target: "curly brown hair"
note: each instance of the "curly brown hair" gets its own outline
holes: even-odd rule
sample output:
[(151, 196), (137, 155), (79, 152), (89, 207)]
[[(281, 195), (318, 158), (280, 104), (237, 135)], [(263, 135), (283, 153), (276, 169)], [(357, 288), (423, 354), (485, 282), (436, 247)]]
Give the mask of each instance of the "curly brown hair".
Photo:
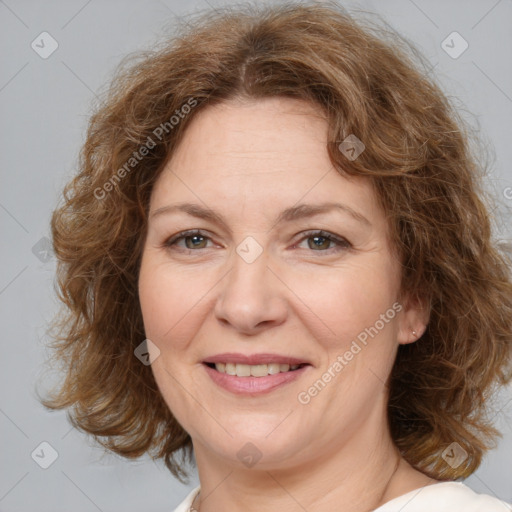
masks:
[[(328, 118), (328, 155), (337, 171), (369, 178), (388, 217), (393, 244), (402, 264), (401, 293), (421, 298), (430, 310), (430, 323), (419, 341), (400, 346), (389, 382), (389, 424), (394, 442), (410, 465), (439, 481), (467, 477), (478, 468), (483, 454), (499, 435), (487, 415), (491, 393), (511, 379), (512, 289), (509, 257), (493, 239), (490, 206), (482, 183), (487, 169), (470, 150), (474, 134), (427, 72), (423, 58), (413, 45), (389, 28), (352, 16), (338, 5), (301, 2), (262, 7), (250, 4), (192, 15), (173, 37), (119, 69), (104, 98), (91, 117), (77, 175), (65, 187), (62, 204), (54, 211), (51, 223), (54, 249), (58, 262), (56, 288), (64, 309), (54, 320), (53, 360), (61, 362), (66, 372), (59, 389), (40, 401), (50, 409), (67, 408), (71, 423), (117, 454), (133, 459), (149, 452), (154, 459), (163, 458), (168, 469), (181, 481), (187, 476), (185, 462), (193, 457), (191, 438), (170, 412), (157, 387), (151, 369), (134, 356), (134, 350), (145, 338), (138, 293), (138, 273), (145, 239), (149, 201), (153, 184), (182, 138), (188, 124), (204, 108), (236, 97), (253, 99), (281, 96), (306, 100), (319, 107)], [(348, 134), (355, 134), (367, 147), (358, 158), (350, 162), (338, 148)], [(458, 442), (469, 454), (457, 469), (446, 464), (440, 454), (451, 442)]]

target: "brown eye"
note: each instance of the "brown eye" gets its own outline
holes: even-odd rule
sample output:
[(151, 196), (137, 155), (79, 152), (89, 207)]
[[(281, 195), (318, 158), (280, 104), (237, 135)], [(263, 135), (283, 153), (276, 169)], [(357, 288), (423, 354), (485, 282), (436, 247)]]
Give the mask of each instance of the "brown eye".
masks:
[[(330, 248), (329, 246), (332, 242), (333, 241), (327, 238), (328, 237), (319, 236), (315, 236), (313, 237), (308, 237), (308, 242), (308, 244), (310, 248), (315, 250), (320, 249), (326, 249)], [(309, 243), (312, 239), (313, 243)]]
[[(179, 233), (168, 240), (164, 243), (164, 246), (169, 249), (186, 250), (195, 251), (193, 250), (203, 249), (207, 248), (207, 244), (210, 239), (207, 235), (202, 232), (197, 230), (190, 230)], [(184, 245), (180, 242), (185, 241)]]
[(307, 240), (308, 248), (316, 252), (337, 252), (352, 247), (352, 245), (346, 240), (330, 233), (323, 231), (315, 231), (306, 233), (306, 236), (301, 241)]
[(189, 249), (205, 248), (203, 247), (205, 246), (200, 244), (204, 244), (207, 238), (200, 235), (193, 235), (191, 236), (186, 236), (182, 238), (185, 240), (185, 246)]

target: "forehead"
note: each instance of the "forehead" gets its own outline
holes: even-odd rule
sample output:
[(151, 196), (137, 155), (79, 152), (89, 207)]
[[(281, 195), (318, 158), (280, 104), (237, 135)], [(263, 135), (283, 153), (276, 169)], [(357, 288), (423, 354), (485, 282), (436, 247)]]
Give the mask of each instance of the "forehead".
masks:
[(185, 133), (184, 137), (172, 158), (175, 167), (183, 166), (188, 164), (192, 167), (206, 170), (216, 166), (219, 160), (223, 161), (223, 168), (243, 171), (251, 170), (260, 174), (268, 170), (278, 170), (292, 161), (302, 167), (310, 167), (313, 160), (323, 159), (317, 164), (325, 166), (329, 164), (325, 147), (327, 140), (327, 122), (319, 108), (309, 103), (296, 99), (276, 97), (252, 101), (231, 101), (208, 107), (193, 118)]
[(327, 151), (327, 121), (320, 107), (301, 100), (277, 97), (247, 102), (234, 101), (205, 108), (192, 119), (179, 145), (165, 167), (154, 188), (152, 201), (154, 210), (173, 200), (189, 200), (203, 203), (208, 206), (224, 208), (233, 205), (250, 209), (268, 211), (302, 202), (342, 201), (356, 209), (366, 209), (365, 216), (380, 216), (369, 180), (358, 177), (343, 176), (333, 166)]

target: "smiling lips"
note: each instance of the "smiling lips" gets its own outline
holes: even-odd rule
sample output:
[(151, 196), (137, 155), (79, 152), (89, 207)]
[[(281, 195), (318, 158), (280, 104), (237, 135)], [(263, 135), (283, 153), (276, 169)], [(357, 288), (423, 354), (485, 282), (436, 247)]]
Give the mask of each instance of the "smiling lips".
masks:
[(239, 394), (254, 394), (268, 392), (288, 382), (295, 380), (311, 364), (303, 360), (276, 354), (260, 354), (248, 355), (229, 353), (209, 357), (203, 361), (208, 374), (218, 385), (232, 392)]
[(215, 363), (214, 365), (215, 369), (221, 373), (225, 373), (229, 375), (235, 375), (238, 377), (264, 377), (264, 376), (277, 374), (281, 372), (286, 372), (298, 369), (302, 365), (294, 365), (274, 363), (256, 365), (225, 363)]
[(211, 368), (215, 368), (218, 372), (240, 377), (250, 377), (248, 376), (260, 377), (277, 374), (283, 372), (293, 371), (301, 367), (309, 364), (307, 361), (287, 356), (276, 354), (264, 353), (249, 355), (234, 353), (224, 353), (209, 357), (203, 361), (206, 364)]

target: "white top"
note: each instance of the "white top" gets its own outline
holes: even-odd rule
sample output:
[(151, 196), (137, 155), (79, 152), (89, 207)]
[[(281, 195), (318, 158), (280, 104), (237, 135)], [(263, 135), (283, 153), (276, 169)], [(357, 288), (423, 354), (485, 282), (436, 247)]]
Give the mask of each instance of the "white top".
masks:
[[(373, 511), (374, 512), (496, 512), (512, 512), (512, 505), (498, 499), (485, 494), (478, 494), (465, 485), (459, 482), (441, 482), (416, 489), (406, 494), (391, 500)], [(200, 489), (199, 486), (190, 492), (183, 502), (173, 512), (188, 512), (193, 500)]]

